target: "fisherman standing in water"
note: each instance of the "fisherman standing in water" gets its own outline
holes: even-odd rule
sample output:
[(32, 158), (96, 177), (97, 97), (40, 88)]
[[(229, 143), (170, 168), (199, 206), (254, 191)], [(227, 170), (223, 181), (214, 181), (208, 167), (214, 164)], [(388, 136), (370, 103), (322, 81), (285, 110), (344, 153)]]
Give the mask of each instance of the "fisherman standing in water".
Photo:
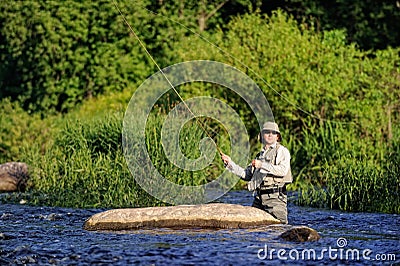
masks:
[(250, 165), (245, 169), (234, 163), (229, 156), (221, 153), (221, 157), (227, 169), (238, 176), (242, 179), (248, 181), (248, 189), (254, 192), (254, 200), (252, 206), (264, 210), (283, 223), (287, 224), (287, 201), (286, 184), (291, 183), (292, 179), (290, 164), (290, 153), (287, 148), (280, 144), (282, 138), (277, 124), (273, 122), (265, 122), (260, 135), (260, 139), (263, 145), (263, 149), (257, 155)]

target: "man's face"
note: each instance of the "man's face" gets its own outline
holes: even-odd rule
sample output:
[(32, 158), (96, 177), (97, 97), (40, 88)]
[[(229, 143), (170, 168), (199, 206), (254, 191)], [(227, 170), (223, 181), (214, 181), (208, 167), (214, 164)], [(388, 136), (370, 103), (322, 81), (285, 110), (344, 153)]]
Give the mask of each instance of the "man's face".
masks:
[(262, 132), (263, 134), (264, 144), (269, 145), (271, 145), (278, 141), (278, 133), (274, 131), (267, 130), (263, 130)]

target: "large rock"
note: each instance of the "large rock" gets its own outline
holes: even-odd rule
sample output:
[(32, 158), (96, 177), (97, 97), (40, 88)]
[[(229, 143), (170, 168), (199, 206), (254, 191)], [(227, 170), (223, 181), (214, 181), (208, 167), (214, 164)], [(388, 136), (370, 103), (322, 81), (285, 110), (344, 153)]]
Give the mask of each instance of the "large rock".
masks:
[(4, 192), (23, 191), (25, 190), (27, 181), (29, 177), (28, 167), (25, 163), (17, 162), (7, 162), (9, 163), (0, 164), (0, 192)]
[(99, 213), (94, 215), (87, 220), (84, 225), (84, 229), (89, 230), (127, 230), (145, 228), (165, 227), (168, 228), (248, 228), (257, 226), (281, 223), (276, 219), (264, 211), (253, 207), (232, 204), (214, 203), (213, 204), (191, 205), (185, 205), (165, 207), (132, 208), (124, 209), (114, 209)]

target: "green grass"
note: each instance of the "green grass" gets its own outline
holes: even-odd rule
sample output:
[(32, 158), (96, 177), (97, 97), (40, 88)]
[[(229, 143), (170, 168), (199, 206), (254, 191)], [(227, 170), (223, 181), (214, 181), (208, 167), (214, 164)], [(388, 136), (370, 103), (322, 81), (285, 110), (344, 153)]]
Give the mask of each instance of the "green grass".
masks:
[[(96, 115), (92, 118), (83, 118), (79, 119), (74, 115), (64, 120), (64, 125), (57, 130), (52, 141), (53, 145), (43, 152), (40, 148), (40, 143), (30, 143), (24, 150), (22, 160), (31, 166), (30, 193), (20, 195), (27, 199), (30, 204), (85, 208), (92, 207), (136, 207), (166, 205), (144, 191), (135, 181), (136, 175), (147, 176), (146, 168), (139, 165), (130, 172), (123, 153), (122, 142), (122, 126), (123, 112), (116, 111), (111, 114), (101, 115)], [(151, 115), (147, 123), (146, 144), (149, 155), (156, 169), (171, 182), (182, 185), (199, 185), (207, 183), (218, 176), (223, 170), (223, 166), (219, 156), (215, 156), (210, 165), (203, 170), (189, 171), (181, 169), (170, 162), (164, 152), (160, 137), (162, 125), (165, 115)], [(180, 144), (183, 154), (192, 159), (197, 159), (200, 155), (199, 143), (206, 136), (203, 129), (194, 121), (190, 121), (182, 127), (180, 134)], [(219, 142), (223, 143), (224, 139), (221, 134)], [(19, 200), (18, 196), (12, 200)]]
[[(359, 143), (353, 145), (354, 150), (340, 149), (334, 157), (330, 160), (326, 159), (325, 164), (321, 165), (321, 177), (315, 182), (306, 181), (302, 180), (302, 184), (298, 186), (299, 193), (299, 197), (297, 201), (298, 205), (337, 209), (356, 212), (360, 211), (392, 213), (400, 213), (400, 159), (398, 151), (398, 142), (381, 143), (378, 147), (369, 142)], [(383, 148), (384, 155), (379, 155)]]

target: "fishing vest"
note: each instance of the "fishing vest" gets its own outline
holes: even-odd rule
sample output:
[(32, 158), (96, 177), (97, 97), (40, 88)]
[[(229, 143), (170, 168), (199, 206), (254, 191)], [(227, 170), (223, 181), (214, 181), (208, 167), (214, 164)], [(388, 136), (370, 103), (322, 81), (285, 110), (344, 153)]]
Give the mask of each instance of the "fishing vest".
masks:
[[(261, 183), (265, 187), (270, 187), (276, 186), (281, 187), (288, 183), (292, 183), (292, 176), (290, 167), (289, 165), (289, 169), (287, 173), (284, 177), (278, 176), (273, 175), (269, 173), (265, 173), (263, 169), (255, 169), (251, 181), (248, 182), (248, 190), (253, 191), (261, 186)], [(255, 158), (264, 162), (269, 162), (277, 165), (276, 159), (278, 151), (281, 146), (278, 142), (275, 147), (264, 152), (260, 152)]]

